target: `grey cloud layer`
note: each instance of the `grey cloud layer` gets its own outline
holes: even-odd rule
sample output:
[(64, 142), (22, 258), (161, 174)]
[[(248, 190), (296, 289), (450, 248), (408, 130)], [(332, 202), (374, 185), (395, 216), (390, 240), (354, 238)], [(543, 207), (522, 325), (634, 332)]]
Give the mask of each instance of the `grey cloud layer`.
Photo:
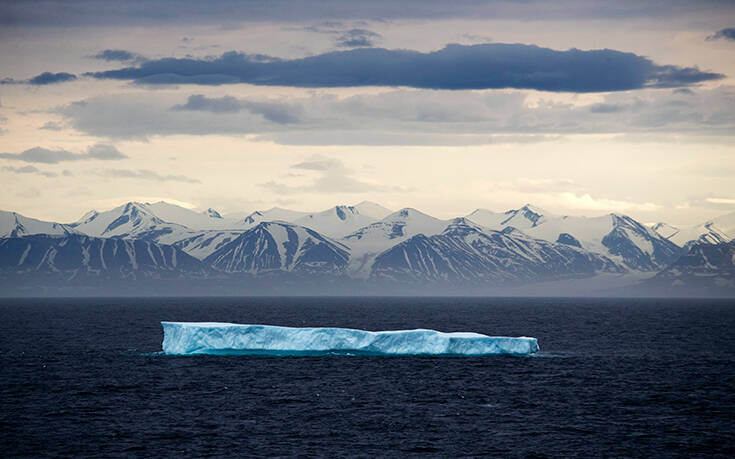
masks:
[(403, 0), (399, 2), (392, 0), (271, 0), (267, 1), (247, 0), (212, 0), (205, 2), (194, 0), (134, 0), (123, 2), (112, 0), (26, 0), (22, 2), (0, 2), (0, 24), (12, 25), (55, 26), (60, 24), (98, 27), (102, 25), (129, 24), (140, 25), (162, 24), (217, 24), (250, 21), (296, 22), (332, 19), (371, 19), (376, 20), (454, 18), (489, 19), (570, 19), (585, 18), (626, 19), (638, 17), (651, 17), (672, 16), (710, 11), (714, 15), (726, 13), (731, 7), (730, 2), (718, 0), (619, 0), (614, 2), (599, 0), (562, 0), (551, 2), (540, 0), (510, 1), (506, 0)]
[(373, 47), (381, 37), (381, 35), (369, 30), (359, 28), (355, 28), (342, 32), (337, 38), (337, 45), (341, 47)]
[(48, 177), (56, 177), (58, 174), (51, 172), (39, 170), (39, 169), (33, 166), (27, 165), (28, 166), (17, 167), (7, 166), (3, 166), (2, 170), (7, 172), (11, 172), (19, 174), (34, 174), (43, 176)]
[[(458, 93), (450, 91), (400, 90), (374, 95), (359, 95), (342, 99), (332, 96), (318, 96), (270, 100), (194, 95), (182, 102), (181, 96), (165, 94), (112, 95), (93, 98), (61, 108), (57, 112), (66, 118), (68, 124), (85, 134), (113, 138), (144, 138), (160, 135), (253, 134), (255, 138), (285, 144), (320, 145), (458, 145), (550, 141), (567, 134), (642, 133), (650, 134), (683, 133), (728, 136), (735, 134), (735, 87), (722, 87), (683, 94), (668, 90), (647, 90), (634, 93), (612, 93), (604, 96), (604, 102), (580, 106), (543, 100), (531, 107), (524, 92), (471, 91)], [(286, 113), (285, 118), (298, 121), (286, 123), (250, 109), (240, 109), (245, 106), (276, 107)]]
[(399, 86), (430, 89), (498, 89), (509, 88), (564, 92), (596, 92), (619, 91), (652, 87), (681, 87), (722, 78), (721, 74), (701, 71), (697, 68), (655, 64), (647, 58), (634, 54), (607, 49), (586, 51), (575, 49), (560, 51), (531, 45), (494, 43), (465, 46), (453, 44), (435, 52), (423, 53), (417, 51), (364, 48), (333, 52), (298, 59), (286, 60), (229, 52), (212, 59), (169, 58), (147, 61), (138, 66), (85, 74), (96, 78), (126, 80), (149, 84), (187, 84), (210, 85), (245, 83), (257, 85), (311, 87)]
[(112, 145), (102, 144), (96, 144), (89, 147), (86, 153), (76, 154), (62, 149), (54, 150), (41, 147), (36, 147), (29, 149), (17, 154), (9, 153), (0, 153), (0, 158), (15, 160), (31, 163), (38, 163), (55, 164), (66, 161), (89, 160), (119, 160), (128, 158)]
[(121, 62), (125, 63), (136, 62), (141, 62), (145, 60), (145, 58), (139, 54), (130, 51), (118, 49), (107, 49), (102, 51), (101, 51), (91, 57), (95, 59), (102, 60), (110, 62)]
[(272, 101), (256, 101), (240, 100), (231, 96), (225, 96), (218, 98), (210, 98), (203, 95), (193, 95), (188, 98), (186, 103), (173, 106), (171, 109), (175, 111), (201, 111), (215, 113), (235, 113), (245, 110), (253, 114), (262, 116), (267, 120), (280, 124), (287, 124), (299, 122), (299, 107), (284, 102)]

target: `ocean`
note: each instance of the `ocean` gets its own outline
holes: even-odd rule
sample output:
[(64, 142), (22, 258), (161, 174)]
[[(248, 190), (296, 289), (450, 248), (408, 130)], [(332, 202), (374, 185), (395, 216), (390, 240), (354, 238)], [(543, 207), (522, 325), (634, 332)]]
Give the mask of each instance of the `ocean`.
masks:
[[(479, 298), (198, 298), (0, 299), (0, 450), (3, 456), (152, 457), (343, 456), (384, 457), (414, 455), (453, 456), (681, 456), (735, 456), (735, 303), (727, 300)], [(496, 356), (474, 357), (322, 356), (316, 357), (222, 356), (173, 357), (161, 355), (162, 321), (218, 321), (293, 326), (343, 327), (376, 330), (423, 328), (538, 338), (541, 351), (533, 357)]]

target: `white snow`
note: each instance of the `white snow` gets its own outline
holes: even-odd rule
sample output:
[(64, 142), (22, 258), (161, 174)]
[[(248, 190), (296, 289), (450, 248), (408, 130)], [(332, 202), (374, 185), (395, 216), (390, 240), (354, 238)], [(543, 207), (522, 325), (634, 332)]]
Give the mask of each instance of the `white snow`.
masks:
[(532, 354), (539, 350), (536, 338), (526, 337), (495, 337), (469, 332), (446, 333), (423, 329), (374, 332), (354, 329), (338, 328), (298, 328), (263, 325), (244, 325), (227, 323), (161, 322), (164, 331), (163, 352), (170, 355), (271, 353), (276, 355), (300, 353), (329, 353), (383, 355), (473, 355), (514, 354), (519, 355)]
[(526, 232), (527, 229), (535, 227), (542, 224), (551, 218), (557, 218), (557, 216), (531, 204), (527, 204), (518, 209), (511, 210), (501, 213), (494, 212), (486, 209), (478, 209), (466, 216), (466, 218), (480, 225), (496, 230), (500, 230), (506, 227), (511, 226)]
[(419, 234), (430, 236), (441, 233), (451, 221), (438, 219), (411, 208), (405, 208), (391, 214), (379, 221), (362, 228), (344, 237), (339, 241), (351, 248), (351, 255), (348, 270), (352, 275), (361, 278), (369, 276), (374, 259), (380, 253), (409, 238)]
[(701, 240), (701, 242), (713, 243), (728, 242), (735, 238), (735, 211), (713, 219), (692, 227), (683, 228), (677, 233), (670, 238), (670, 240), (680, 246), (684, 246), (691, 241)]
[(174, 223), (184, 226), (192, 230), (227, 229), (240, 229), (248, 227), (241, 222), (241, 221), (216, 217), (216, 211), (212, 212), (207, 211), (201, 212), (197, 212), (172, 204), (162, 201), (154, 203), (146, 203), (142, 205), (153, 214), (165, 222)]
[[(516, 227), (531, 237), (556, 242), (561, 233), (569, 234), (578, 240), (583, 249), (606, 256), (619, 263), (623, 262), (621, 257), (612, 255), (602, 243), (603, 238), (616, 228), (616, 221), (623, 221), (629, 217), (616, 214), (610, 214), (597, 217), (569, 216), (559, 216), (551, 214), (545, 214), (535, 223), (524, 217), (523, 209), (531, 209), (535, 213), (545, 212), (534, 206), (527, 205), (520, 209), (506, 212), (502, 214), (480, 209), (467, 216), (468, 219), (494, 230), (501, 230), (509, 226)], [(653, 253), (653, 246), (650, 239), (663, 238), (651, 228), (644, 227), (645, 235), (636, 233), (624, 227), (625, 233), (634, 245), (649, 255)]]
[(309, 214), (307, 212), (295, 211), (278, 207), (274, 207), (264, 211), (255, 211), (245, 217), (244, 222), (252, 226), (264, 221), (283, 221), (292, 223), (297, 219)]
[(353, 206), (362, 215), (373, 218), (375, 220), (380, 220), (390, 215), (393, 211), (379, 204), (369, 201), (364, 201), (360, 203)]
[(66, 225), (52, 222), (48, 222), (30, 218), (14, 212), (0, 211), (0, 237), (17, 237), (29, 235), (40, 234), (56, 235), (61, 236), (76, 233), (74, 229)]
[(377, 219), (367, 216), (361, 214), (357, 208), (349, 206), (336, 206), (321, 212), (306, 215), (294, 220), (294, 224), (304, 226), (314, 230), (323, 235), (334, 238), (340, 238), (348, 235), (355, 231), (376, 221)]

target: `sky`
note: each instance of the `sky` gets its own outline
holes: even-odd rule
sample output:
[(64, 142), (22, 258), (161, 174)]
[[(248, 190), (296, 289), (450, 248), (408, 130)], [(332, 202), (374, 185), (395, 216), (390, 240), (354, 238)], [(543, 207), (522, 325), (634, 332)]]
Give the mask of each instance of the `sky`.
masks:
[(399, 1), (149, 1), (145, 2), (28, 0), (0, 5), (0, 208), (47, 220), (72, 222), (91, 209), (104, 210), (129, 201), (169, 201), (198, 211), (212, 207), (223, 213), (246, 213), (275, 206), (310, 211), (369, 200), (394, 209), (413, 207), (440, 218), (463, 216), (478, 208), (503, 211), (530, 203), (556, 214), (596, 216), (611, 212), (629, 214), (640, 221), (692, 225), (735, 210), (735, 3), (728, 1), (455, 1), (413, 0)]

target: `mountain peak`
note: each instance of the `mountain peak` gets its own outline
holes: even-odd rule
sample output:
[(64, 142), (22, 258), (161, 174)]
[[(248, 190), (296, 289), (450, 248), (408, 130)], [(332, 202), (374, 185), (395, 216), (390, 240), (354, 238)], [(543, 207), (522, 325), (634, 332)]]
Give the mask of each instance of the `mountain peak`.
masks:
[(395, 212), (387, 217), (407, 218), (414, 216), (426, 216), (428, 215), (414, 208), (409, 207), (405, 207)]
[(371, 201), (363, 201), (353, 206), (360, 214), (377, 220), (381, 220), (393, 212), (393, 211), (381, 205)]
[(549, 212), (537, 206), (533, 205), (529, 203), (527, 203), (518, 210), (531, 212), (540, 215), (540, 216), (549, 215)]
[(221, 219), (223, 218), (220, 213), (215, 210), (211, 208), (209, 208), (208, 210), (207, 208), (206, 214), (208, 217), (213, 218)]

